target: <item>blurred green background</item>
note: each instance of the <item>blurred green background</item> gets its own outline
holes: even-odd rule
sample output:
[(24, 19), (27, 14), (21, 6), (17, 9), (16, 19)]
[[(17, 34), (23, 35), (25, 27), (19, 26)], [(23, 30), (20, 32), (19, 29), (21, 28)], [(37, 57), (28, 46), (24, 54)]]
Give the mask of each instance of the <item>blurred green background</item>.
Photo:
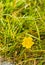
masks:
[[(12, 61), (13, 59), (14, 64), (16, 61), (16, 65), (18, 64), (19, 65), (19, 64), (22, 65), (43, 65), (41, 64), (45, 65), (45, 0), (0, 0), (0, 56), (5, 58), (6, 59), (10, 61), (11, 60)], [(23, 47), (21, 43), (23, 42), (24, 37), (28, 37), (26, 36), (31, 36), (33, 39), (35, 44), (30, 48), (32, 49), (27, 49)]]

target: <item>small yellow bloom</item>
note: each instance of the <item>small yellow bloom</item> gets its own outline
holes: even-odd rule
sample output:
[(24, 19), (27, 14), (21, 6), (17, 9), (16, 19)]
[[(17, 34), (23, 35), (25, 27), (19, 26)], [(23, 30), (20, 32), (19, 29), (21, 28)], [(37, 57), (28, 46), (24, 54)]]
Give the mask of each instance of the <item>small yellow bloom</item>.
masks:
[(30, 37), (26, 37), (24, 38), (22, 43), (23, 47), (30, 48), (31, 48), (31, 47), (34, 43), (32, 38)]

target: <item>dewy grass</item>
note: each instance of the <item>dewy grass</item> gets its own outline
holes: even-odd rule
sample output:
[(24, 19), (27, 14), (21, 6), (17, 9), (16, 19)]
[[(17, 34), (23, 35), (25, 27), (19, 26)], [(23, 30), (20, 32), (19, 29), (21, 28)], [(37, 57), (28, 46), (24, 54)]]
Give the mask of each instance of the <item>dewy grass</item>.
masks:
[[(17, 64), (24, 61), (24, 60), (28, 59), (28, 61), (30, 57), (30, 59), (31, 61), (32, 60), (32, 63), (30, 60), (30, 62), (29, 64), (29, 61), (27, 62), (23, 64), (22, 62), (22, 65), (29, 65), (27, 64), (32, 65), (33, 65), (33, 63), (33, 59), (37, 61), (36, 59), (40, 58), (41, 56), (42, 59), (45, 58), (45, 0), (0, 0), (0, 56), (5, 58), (9, 60), (9, 57), (12, 61), (13, 59), (14, 64), (16, 61), (16, 65)], [(32, 38), (34, 43), (31, 47), (31, 48), (28, 49), (22, 46), (24, 45), (20, 44), (22, 43), (24, 38), (27, 38), (30, 37)], [(26, 47), (26, 44), (29, 42), (26, 42), (25, 45)], [(41, 59), (39, 60), (41, 61)], [(41, 64), (41, 62), (39, 63)]]

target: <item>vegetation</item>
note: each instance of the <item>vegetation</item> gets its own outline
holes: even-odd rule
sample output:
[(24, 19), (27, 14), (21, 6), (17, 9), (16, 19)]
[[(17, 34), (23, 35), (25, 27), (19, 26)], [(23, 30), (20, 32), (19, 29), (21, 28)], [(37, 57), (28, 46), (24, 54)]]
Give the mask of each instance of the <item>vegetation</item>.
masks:
[[(45, 65), (45, 0), (0, 0), (0, 56), (3, 57), (8, 60), (10, 61), (14, 60), (12, 61), (17, 65)], [(29, 45), (27, 44), (30, 43)], [(26, 41), (25, 39), (26, 37)], [(32, 43), (33, 41), (33, 45)], [(29, 47), (30, 45), (30, 49)]]

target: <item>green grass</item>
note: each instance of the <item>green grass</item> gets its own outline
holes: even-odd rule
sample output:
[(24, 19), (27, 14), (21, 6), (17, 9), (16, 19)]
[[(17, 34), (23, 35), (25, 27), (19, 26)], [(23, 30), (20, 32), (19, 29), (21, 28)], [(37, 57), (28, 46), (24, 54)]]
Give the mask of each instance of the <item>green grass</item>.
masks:
[[(8, 60), (13, 60), (14, 64), (16, 61), (16, 65), (18, 64), (22, 65), (20, 64), (25, 65), (42, 65), (43, 64), (44, 65), (45, 63), (45, 0), (0, 0), (0, 56), (1, 56), (7, 59), (8, 57)], [(23, 41), (24, 37), (28, 37), (26, 36), (31, 36), (33, 39), (35, 44), (30, 48), (32, 49), (27, 49), (22, 46), (21, 44)]]

